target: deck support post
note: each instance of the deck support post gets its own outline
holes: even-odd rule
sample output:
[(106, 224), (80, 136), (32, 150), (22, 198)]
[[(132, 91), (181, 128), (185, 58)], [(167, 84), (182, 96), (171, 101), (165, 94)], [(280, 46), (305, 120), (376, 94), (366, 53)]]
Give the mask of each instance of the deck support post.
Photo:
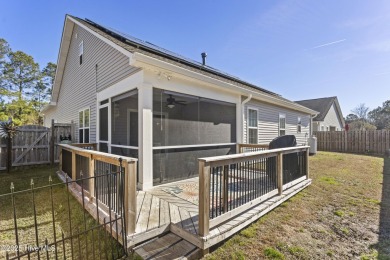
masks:
[(278, 195), (282, 195), (283, 189), (283, 153), (281, 152), (279, 152), (277, 156), (277, 177), (278, 191)]
[(305, 173), (307, 181), (309, 178), (309, 147), (306, 151), (306, 161), (305, 159), (306, 163), (305, 168), (306, 173)]
[(205, 164), (205, 162), (199, 160), (199, 235), (203, 237), (209, 235), (210, 207), (210, 166)]
[(89, 177), (90, 177), (88, 181), (89, 189), (89, 199), (91, 203), (92, 201), (92, 200), (95, 196), (95, 188), (94, 184), (95, 178), (94, 179), (95, 173), (95, 161), (92, 154), (91, 156), (90, 154), (89, 161)]
[(73, 182), (75, 179), (76, 181), (76, 175), (77, 177), (76, 170), (76, 154), (73, 150), (72, 153), (72, 174), (71, 174)]
[(136, 188), (137, 182), (137, 162), (133, 161), (129, 162), (125, 161), (123, 167), (124, 165), (125, 183), (125, 190), (124, 203), (125, 209), (124, 209), (126, 221), (126, 233), (127, 235), (135, 233), (136, 226), (137, 198), (137, 192), (136, 194), (137, 186)]

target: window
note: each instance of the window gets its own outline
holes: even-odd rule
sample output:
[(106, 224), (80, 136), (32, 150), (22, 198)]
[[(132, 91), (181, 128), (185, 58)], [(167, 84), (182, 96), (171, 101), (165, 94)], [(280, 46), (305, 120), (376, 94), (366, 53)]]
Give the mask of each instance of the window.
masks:
[(79, 142), (82, 143), (89, 143), (89, 139), (90, 121), (90, 110), (91, 109), (87, 108), (80, 111), (79, 112)]
[(83, 41), (81, 41), (81, 43), (79, 45), (79, 62), (81, 66), (83, 62)]
[(279, 136), (287, 135), (286, 134), (286, 115), (284, 114), (279, 114)]
[(325, 127), (323, 126), (321, 126), (321, 131), (325, 131)]
[(301, 133), (302, 129), (302, 124), (301, 117), (298, 117), (297, 124), (297, 133)]
[(248, 143), (253, 144), (257, 144), (258, 142), (258, 111), (254, 109), (248, 109)]

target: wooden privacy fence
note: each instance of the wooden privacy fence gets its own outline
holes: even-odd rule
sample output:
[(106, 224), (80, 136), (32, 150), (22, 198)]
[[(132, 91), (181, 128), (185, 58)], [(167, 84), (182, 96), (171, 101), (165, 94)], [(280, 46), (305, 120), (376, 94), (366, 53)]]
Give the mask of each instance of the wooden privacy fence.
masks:
[(366, 131), (348, 131), (350, 132), (342, 131), (331, 132), (327, 131), (318, 131), (313, 133), (317, 138), (317, 149), (321, 151), (345, 152), (358, 153), (363, 153), (384, 154), (386, 150), (390, 149), (390, 130), (370, 130)]
[(232, 155), (203, 158), (199, 158), (199, 234), (204, 237), (209, 234), (210, 229), (244, 212), (255, 205), (261, 203), (269, 198), (278, 195), (282, 195), (283, 190), (304, 181), (309, 178), (308, 158), (309, 154), (309, 146), (301, 146), (236, 154)]
[[(64, 124), (52, 122), (52, 126), (50, 128), (42, 126), (32, 125), (27, 125), (19, 127), (18, 126), (16, 134), (12, 140), (12, 146), (11, 150), (12, 160), (12, 166), (34, 165), (58, 162), (59, 155), (57, 146), (60, 142), (60, 135), (65, 136), (69, 136), (72, 132), (72, 124)], [(7, 160), (7, 140), (4, 138), (0, 138), (0, 170), (4, 170), (6, 168)]]

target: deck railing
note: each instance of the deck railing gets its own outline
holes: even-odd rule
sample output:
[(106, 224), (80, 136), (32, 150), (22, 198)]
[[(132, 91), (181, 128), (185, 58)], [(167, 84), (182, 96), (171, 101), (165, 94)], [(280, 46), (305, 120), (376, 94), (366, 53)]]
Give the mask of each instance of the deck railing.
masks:
[[(77, 182), (89, 198), (91, 202), (96, 204), (98, 208), (102, 208), (109, 214), (113, 213), (120, 214), (120, 205), (124, 204), (124, 208), (126, 223), (126, 233), (131, 234), (135, 232), (136, 218), (136, 189), (137, 159), (133, 158), (120, 156), (96, 151), (96, 144), (60, 144), (59, 149), (60, 163), (59, 167), (62, 172), (67, 174), (72, 180), (76, 181), (83, 178), (92, 177), (86, 181)], [(121, 174), (124, 174), (124, 178), (121, 178)], [(124, 189), (122, 189), (120, 185), (124, 185)], [(125, 190), (123, 195), (120, 191)]]
[(276, 195), (282, 195), (283, 190), (309, 178), (308, 163), (308, 157), (309, 155), (308, 146), (284, 148), (222, 156), (203, 158), (199, 158), (199, 234), (202, 236), (208, 236), (210, 228), (228, 220), (248, 209)]
[(269, 149), (269, 145), (267, 144), (248, 144), (238, 143), (237, 146), (237, 153), (255, 152), (260, 151), (268, 150)]

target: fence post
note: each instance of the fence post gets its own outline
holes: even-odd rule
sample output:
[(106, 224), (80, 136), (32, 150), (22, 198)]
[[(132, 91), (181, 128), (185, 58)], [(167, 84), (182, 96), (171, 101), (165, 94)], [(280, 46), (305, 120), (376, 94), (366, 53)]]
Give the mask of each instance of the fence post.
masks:
[(51, 122), (51, 129), (50, 146), (50, 159), (51, 165), (53, 165), (55, 160), (54, 157), (54, 148), (55, 128), (54, 119), (52, 119)]
[(94, 183), (95, 179), (95, 161), (93, 155), (91, 154), (89, 158), (89, 192), (90, 194), (89, 199), (91, 203), (93, 198), (95, 197), (94, 192), (95, 194), (95, 187)]
[(306, 168), (305, 166), (306, 174), (305, 172), (307, 181), (309, 178), (309, 148), (307, 148), (306, 151), (306, 158), (305, 163), (306, 161)]
[(209, 233), (209, 224), (210, 204), (210, 167), (209, 165), (205, 165), (205, 161), (199, 161), (199, 235), (203, 237), (208, 235)]
[(135, 233), (136, 225), (137, 200), (136, 188), (137, 184), (137, 162), (133, 161), (129, 162), (125, 160), (123, 165), (124, 169), (125, 179), (125, 194), (124, 198), (125, 202), (124, 203), (125, 207), (124, 211), (126, 215), (126, 231), (127, 235)]
[(282, 195), (283, 189), (283, 153), (281, 152), (279, 152), (277, 156), (277, 171), (278, 195)]

